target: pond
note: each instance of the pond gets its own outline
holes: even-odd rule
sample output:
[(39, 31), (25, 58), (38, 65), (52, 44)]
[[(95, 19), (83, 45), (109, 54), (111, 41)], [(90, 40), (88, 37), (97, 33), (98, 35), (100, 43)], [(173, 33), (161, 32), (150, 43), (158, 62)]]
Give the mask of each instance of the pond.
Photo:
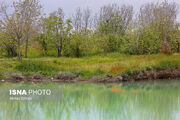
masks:
[[(165, 80), (161, 81), (156, 81), (142, 82), (114, 84), (59, 84), (45, 83), (44, 86), (53, 85), (60, 86), (62, 90), (62, 95), (60, 100), (55, 102), (49, 101), (34, 101), (26, 102), (28, 101), (20, 102), (0, 101), (0, 120), (180, 120), (180, 80)], [(9, 83), (1, 83), (0, 87), (4, 87), (9, 86)], [(3, 93), (2, 89), (0, 92)]]

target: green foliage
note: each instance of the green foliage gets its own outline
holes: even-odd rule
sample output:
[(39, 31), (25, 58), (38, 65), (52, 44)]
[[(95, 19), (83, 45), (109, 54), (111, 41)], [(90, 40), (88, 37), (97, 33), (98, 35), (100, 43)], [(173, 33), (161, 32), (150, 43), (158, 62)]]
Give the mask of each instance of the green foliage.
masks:
[(124, 35), (125, 31), (124, 29), (124, 25), (123, 21), (124, 22), (120, 16), (119, 17), (118, 13), (112, 13), (110, 18), (112, 18), (105, 21), (101, 21), (100, 24), (99, 29), (98, 29), (100, 33), (105, 34), (105, 35), (107, 34), (111, 34), (122, 35), (120, 36)]
[(39, 51), (38, 53), (36, 49), (32, 48), (29, 50), (28, 57), (31, 58), (37, 58), (42, 56), (41, 52)]
[(164, 69), (171, 69), (180, 68), (179, 62), (180, 56), (179, 54), (169, 55), (160, 54), (156, 55), (128, 55), (116, 53), (108, 53), (104, 54), (99, 54), (95, 56), (89, 56), (89, 58), (84, 57), (82, 58), (71, 58), (63, 57), (59, 58), (55, 57), (31, 58), (27, 58), (21, 62), (19, 62), (15, 60), (4, 58), (5, 59), (0, 59), (0, 69), (1, 73), (6, 73), (7, 75), (15, 72), (16, 73), (20, 73), (20, 72), (24, 75), (30, 75), (30, 76), (38, 73), (45, 76), (56, 76), (59, 71), (64, 72), (72, 72), (76, 77), (81, 76), (79, 77), (91, 78), (95, 76), (105, 77), (106, 75), (111, 74), (112, 74), (112, 70), (113, 68), (117, 68), (115, 72), (117, 72), (112, 75), (127, 74), (132, 75), (139, 71), (153, 70)]
[(153, 68), (157, 70), (162, 70), (171, 69), (175, 69), (180, 68), (180, 61), (178, 60), (165, 60), (163, 61), (162, 61), (155, 65)]
[(71, 41), (68, 46), (69, 48), (70, 49), (65, 52), (66, 57), (67, 56), (75, 57), (79, 57), (83, 56), (84, 52), (83, 54), (84, 50), (83, 52), (83, 40), (82, 42), (83, 39), (81, 34), (74, 34), (72, 37)]
[(160, 49), (161, 43), (160, 39), (158, 38), (158, 34), (153, 32), (149, 30), (146, 30), (142, 32), (137, 43), (138, 53), (141, 54), (154, 54), (159, 53)]
[(82, 70), (84, 71), (75, 72), (77, 71), (71, 72), (73, 73), (77, 76), (76, 77), (78, 76), (88, 79), (92, 78), (96, 76), (105, 77), (107, 73), (100, 69), (96, 69), (96, 70), (92, 72), (93, 71)]
[(122, 43), (124, 40), (124, 38), (120, 36), (113, 34), (109, 34), (105, 36), (103, 42), (102, 46), (105, 52), (120, 52), (121, 47)]
[(58, 57), (61, 57), (62, 56), (62, 52), (64, 51), (66, 55), (66, 52), (68, 48), (68, 46), (66, 49), (67, 44), (69, 44), (70, 32), (72, 28), (72, 24), (71, 26), (72, 21), (69, 19), (68, 19), (64, 22), (63, 18), (63, 14), (61, 10), (59, 11), (61, 11), (60, 16), (55, 14), (51, 14), (47, 19), (46, 17), (46, 36), (48, 36), (43, 39), (48, 39), (48, 42), (49, 46), (57, 51), (58, 55)]
[(4, 78), (4, 76), (3, 72), (0, 71), (0, 78)]
[(120, 52), (125, 54), (136, 55), (138, 54), (138, 49), (136, 44), (136, 40), (137, 38), (135, 34), (129, 34), (125, 36), (125, 40), (123, 40), (121, 45)]
[(57, 57), (57, 51), (53, 49), (51, 49), (47, 51), (47, 56), (52, 57)]
[[(78, 18), (82, 22), (78, 22), (73, 19), (63, 19), (66, 18), (62, 9), (60, 8), (56, 11), (48, 15), (50, 16), (41, 19), (37, 18), (36, 22), (40, 20), (42, 24), (37, 23), (34, 24), (35, 26), (24, 31), (23, 29), (22, 35), (17, 35), (22, 37), (20, 41), (21, 41), (25, 41), (26, 37), (30, 38), (29, 39), (28, 46), (28, 57), (37, 57), (48, 56), (53, 57), (57, 56), (59, 57), (63, 56), (70, 57), (84, 57), (85, 55), (90, 56), (97, 54), (116, 52), (123, 54), (139, 55), (150, 54), (155, 54), (160, 53), (170, 54), (180, 52), (180, 33), (179, 26), (175, 19), (176, 14), (175, 9), (177, 6), (173, 3), (168, 3), (168, 0), (161, 3), (157, 3), (147, 4), (141, 7), (141, 9), (139, 12), (137, 21), (132, 21), (133, 14), (133, 10), (131, 6), (119, 6), (115, 4), (103, 6), (101, 10), (97, 16), (97, 24), (94, 26), (86, 26), (85, 24), (87, 21), (80, 15), (78, 16), (83, 18)], [(13, 28), (11, 22), (16, 21), (11, 17), (8, 22), (4, 19), (4, 26), (0, 32), (0, 55), (4, 57), (16, 57), (18, 52), (17, 52), (17, 48), (21, 48), (23, 48), (19, 51), (24, 57), (24, 43), (22, 42), (20, 46), (18, 47), (16, 31)], [(26, 36), (25, 32), (30, 30), (33, 34)], [(38, 41), (38, 49), (33, 49)], [(78, 30), (74, 28), (78, 25)], [(39, 28), (37, 32), (34, 28)], [(31, 17), (27, 19), (32, 20)], [(164, 45), (166, 42), (168, 46)], [(37, 13), (39, 17), (40, 13)], [(149, 16), (150, 13), (153, 16)], [(167, 14), (164, 13), (165, 10)], [(18, 2), (20, 3), (24, 1)], [(31, 25), (28, 27), (32, 27)]]
[(47, 55), (48, 44), (48, 40), (46, 35), (44, 34), (40, 34), (36, 39), (35, 37), (35, 41), (38, 41), (41, 45), (43, 49), (43, 55)]
[(17, 71), (26, 72), (43, 72), (44, 73), (49, 72), (58, 71), (58, 68), (47, 64), (47, 63), (42, 62), (38, 61), (22, 61), (22, 62), (17, 65), (16, 65), (15, 69), (19, 70)]
[(124, 37), (121, 41), (121, 46), (119, 52), (127, 54), (135, 55), (136, 54), (156, 54), (160, 52), (162, 42), (161, 42), (159, 38), (158, 33), (153, 32), (151, 29), (147, 28), (143, 31), (136, 31), (133, 33), (128, 34), (125, 36)]
[(130, 76), (137, 75), (139, 72), (136, 70), (127, 69), (126, 71), (121, 74), (125, 75), (129, 75)]

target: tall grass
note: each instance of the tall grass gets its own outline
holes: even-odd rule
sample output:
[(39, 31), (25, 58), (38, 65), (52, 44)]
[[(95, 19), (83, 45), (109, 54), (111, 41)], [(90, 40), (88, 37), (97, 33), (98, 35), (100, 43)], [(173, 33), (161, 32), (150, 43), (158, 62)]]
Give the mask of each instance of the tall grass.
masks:
[(4, 75), (0, 70), (0, 78), (3, 78), (4, 76)]
[(15, 69), (16, 69), (22, 72), (32, 72), (47, 71), (57, 71), (58, 69), (56, 67), (48, 65), (49, 64), (38, 61), (24, 61), (22, 62), (15, 67)]
[(154, 66), (154, 69), (159, 70), (173, 69), (177, 69), (180, 68), (180, 60), (163, 60), (165, 61), (161, 61)]
[(92, 56), (88, 58), (84, 57), (80, 58), (73, 58), (59, 57), (61, 58), (53, 57), (31, 58), (24, 59), (22, 62), (15, 61), (10, 59), (0, 59), (0, 69), (2, 68), (3, 72), (18, 72), (27, 73), (27, 74), (31, 73), (33, 74), (38, 72), (39, 73), (47, 76), (58, 73), (59, 72), (71, 72), (75, 74), (76, 76), (80, 76), (86, 78), (90, 78), (96, 76), (100, 76), (113, 75), (113, 76), (125, 74), (129, 74), (130, 75), (138, 73), (136, 72), (138, 71), (151, 69), (152, 70), (173, 69), (180, 68), (180, 54), (170, 55), (159, 54), (155, 55), (124, 55), (117, 53), (113, 53), (111, 54), (105, 54), (100, 55)]

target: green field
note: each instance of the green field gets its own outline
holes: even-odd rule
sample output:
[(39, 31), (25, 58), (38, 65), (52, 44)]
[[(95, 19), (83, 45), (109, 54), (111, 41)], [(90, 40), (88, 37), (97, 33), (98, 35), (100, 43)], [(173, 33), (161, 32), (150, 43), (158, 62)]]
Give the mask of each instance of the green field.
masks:
[(2, 78), (6, 78), (10, 77), (14, 73), (22, 73), (23, 75), (30, 76), (35, 74), (39, 74), (45, 77), (54, 77), (60, 72), (64, 73), (65, 74), (71, 74), (77, 77), (79, 76), (83, 78), (91, 78), (97, 76), (101, 77), (105, 77), (109, 75), (115, 76), (125, 74), (135, 74), (143, 70), (152, 70), (171, 69), (175, 69), (180, 68), (180, 54), (167, 55), (163, 54), (151, 55), (124, 55), (116, 53), (113, 53), (109, 54), (103, 54), (86, 58), (87, 57), (79, 58), (68, 58), (64, 57), (58, 58), (54, 57), (54, 58), (50, 57), (34, 58), (24, 58), (22, 62), (18, 62), (16, 59), (6, 58), (0, 59), (0, 77)]

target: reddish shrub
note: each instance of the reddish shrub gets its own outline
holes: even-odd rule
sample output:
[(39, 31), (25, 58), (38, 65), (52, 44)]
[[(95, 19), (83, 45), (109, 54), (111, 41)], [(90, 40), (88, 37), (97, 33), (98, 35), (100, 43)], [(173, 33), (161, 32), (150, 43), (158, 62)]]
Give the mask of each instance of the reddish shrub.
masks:
[(111, 72), (115, 74), (121, 73), (127, 70), (128, 69), (124, 67), (120, 68), (116, 66), (111, 68)]
[(161, 47), (161, 48), (160, 52), (166, 54), (172, 54), (172, 52), (170, 44), (169, 44), (166, 42), (164, 42)]

